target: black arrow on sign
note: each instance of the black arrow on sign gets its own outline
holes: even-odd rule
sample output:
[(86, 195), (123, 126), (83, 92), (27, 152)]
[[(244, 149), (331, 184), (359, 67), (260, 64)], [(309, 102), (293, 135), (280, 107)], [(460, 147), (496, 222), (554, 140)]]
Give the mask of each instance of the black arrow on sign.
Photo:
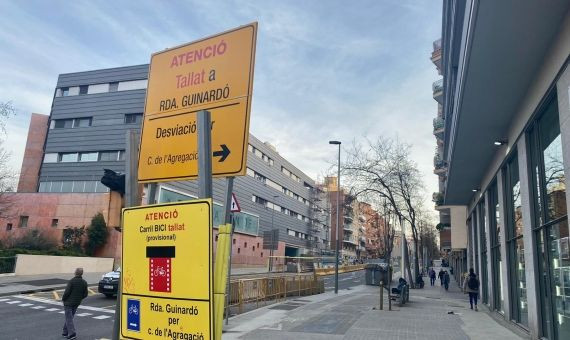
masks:
[(230, 153), (230, 151), (225, 144), (221, 144), (220, 146), (222, 149), (223, 150), (213, 152), (213, 157), (222, 157), (217, 161), (221, 162), (225, 161), (225, 160)]

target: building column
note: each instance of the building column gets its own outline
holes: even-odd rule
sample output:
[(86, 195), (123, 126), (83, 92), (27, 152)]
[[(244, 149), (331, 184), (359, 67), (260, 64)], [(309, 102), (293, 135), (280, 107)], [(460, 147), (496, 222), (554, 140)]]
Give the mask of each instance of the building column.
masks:
[(481, 214), (481, 204), (476, 204), (475, 211), (477, 215), (477, 226), (475, 232), (474, 238), (477, 242), (476, 243), (477, 247), (476, 251), (478, 255), (476, 258), (478, 258), (475, 269), (479, 279), (481, 279), (482, 267), (482, 246), (481, 241), (482, 243), (481, 236), (481, 228), (484, 228), (483, 218)]
[(487, 256), (487, 281), (488, 303), (491, 309), (491, 310), (495, 309), (494, 300), (494, 292), (493, 281), (492, 264), (491, 241), (490, 226), (492, 222), (491, 219), (492, 214), (490, 210), (495, 208), (491, 206), (489, 191), (485, 192), (485, 204), (486, 208), (485, 211), (487, 222), (484, 228), (485, 228)]
[[(556, 85), (557, 90), (557, 94), (559, 117), (560, 129), (562, 145), (563, 161), (565, 177), (570, 179), (570, 67), (567, 67), (563, 74), (560, 77)], [(567, 211), (570, 212), (570, 190), (566, 190), (566, 197)]]
[(508, 269), (507, 260), (506, 237), (506, 218), (507, 208), (504, 189), (503, 169), (499, 169), (497, 176), (497, 186), (499, 206), (500, 240), (501, 264), (501, 275), (500, 279), (502, 283), (503, 308), (505, 319), (511, 321), (509, 288)]
[(522, 134), (517, 143), (518, 162), (519, 166), (520, 191), (522, 206), (523, 236), (525, 268), (526, 292), (527, 298), (528, 326), (532, 339), (538, 338), (539, 332), (539, 323), (538, 310), (539, 310), (537, 290), (539, 286), (537, 272), (537, 257), (533, 231), (532, 230), (533, 222), (532, 224), (531, 182), (529, 181), (532, 175), (529, 169), (530, 158), (527, 152), (527, 139), (526, 134)]

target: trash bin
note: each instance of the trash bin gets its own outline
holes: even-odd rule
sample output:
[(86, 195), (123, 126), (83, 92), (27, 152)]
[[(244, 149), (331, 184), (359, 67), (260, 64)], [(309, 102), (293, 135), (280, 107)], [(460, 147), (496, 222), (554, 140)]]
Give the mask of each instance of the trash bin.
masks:
[(365, 279), (366, 285), (379, 285), (380, 275), (379, 270), (380, 272), (379, 265), (377, 264), (368, 264), (364, 266), (365, 272)]

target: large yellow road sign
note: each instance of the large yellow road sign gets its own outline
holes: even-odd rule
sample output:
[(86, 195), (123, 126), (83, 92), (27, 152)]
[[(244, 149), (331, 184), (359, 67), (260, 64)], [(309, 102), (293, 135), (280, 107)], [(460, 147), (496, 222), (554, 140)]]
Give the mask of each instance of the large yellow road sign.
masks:
[(197, 111), (202, 110), (211, 111), (212, 129), (212, 149), (213, 153), (212, 170), (214, 177), (245, 175), (246, 170), (247, 152), (257, 29), (257, 22), (242, 27), (178, 47), (153, 54), (151, 58), (139, 160), (138, 175), (139, 182), (151, 182), (193, 179), (198, 177)]
[(127, 339), (152, 339), (156, 338), (183, 339), (214, 339), (213, 311), (212, 230), (212, 201), (208, 199), (123, 209), (122, 271), (121, 276), (122, 301), (121, 308), (121, 337)]

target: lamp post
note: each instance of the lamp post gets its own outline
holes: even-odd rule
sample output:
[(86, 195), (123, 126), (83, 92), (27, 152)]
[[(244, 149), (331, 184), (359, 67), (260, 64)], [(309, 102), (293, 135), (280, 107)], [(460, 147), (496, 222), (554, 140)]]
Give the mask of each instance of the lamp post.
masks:
[(336, 231), (335, 268), (335, 294), (338, 294), (338, 269), (339, 264), (340, 232), (339, 233), (340, 225), (340, 161), (341, 141), (329, 141), (329, 144), (338, 145), (338, 161), (337, 184), (337, 197), (336, 214), (337, 216)]

